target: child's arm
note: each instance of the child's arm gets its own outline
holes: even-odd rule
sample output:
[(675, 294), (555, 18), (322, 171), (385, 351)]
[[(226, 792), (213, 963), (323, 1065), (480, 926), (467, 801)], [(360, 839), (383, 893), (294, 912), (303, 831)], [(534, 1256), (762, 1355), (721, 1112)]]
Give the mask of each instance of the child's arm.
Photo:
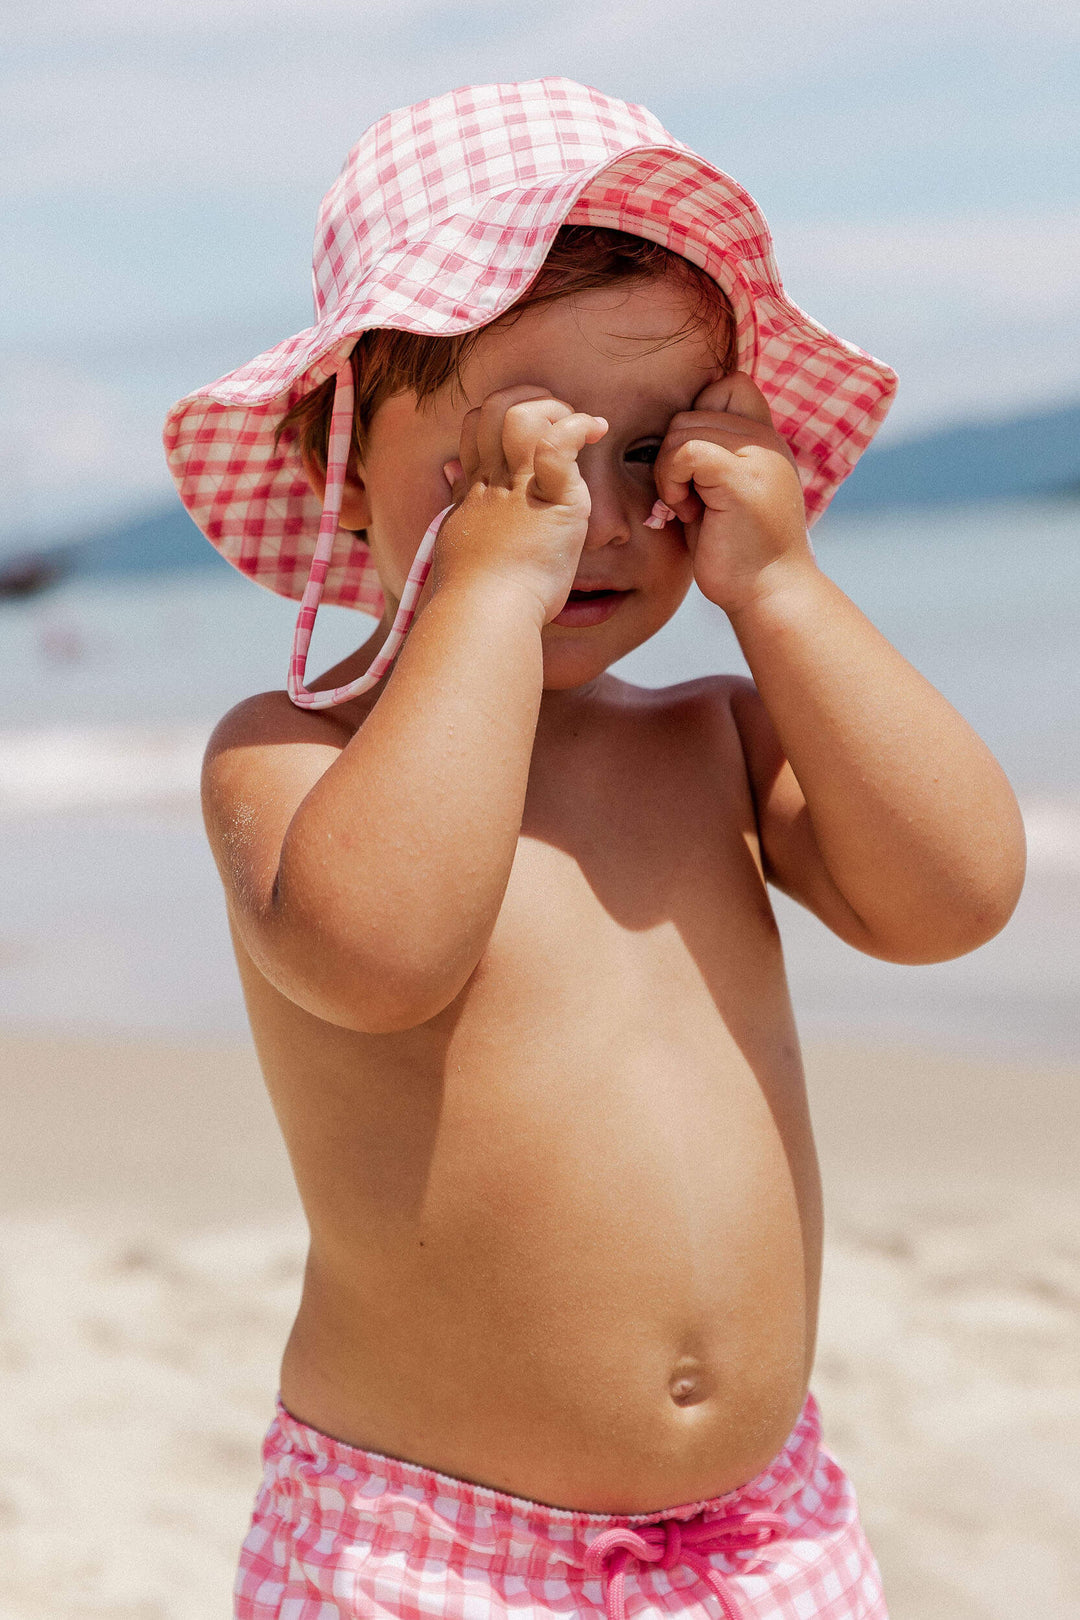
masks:
[(911, 963), (948, 959), (971, 950), (1001, 930), (1017, 902), (1024, 876), (1024, 834), (1015, 797), (994, 757), (961, 717), (816, 566), (808, 544), (797, 473), (769, 420), (767, 404), (748, 378), (735, 377), (710, 386), (691, 412), (676, 418), (657, 464), (657, 491), (684, 519), (701, 589), (727, 611), (757, 686), (740, 682), (731, 700), (754, 792), (766, 873), (776, 885), (815, 911), (837, 934), (871, 955)]
[(978, 947), (1002, 928), (1014, 909), (1024, 878), (1024, 829), (1009, 783), (988, 749), (945, 699), (903, 659), (835, 585), (815, 569), (813, 575), (772, 592), (732, 619), (757, 686), (736, 691), (731, 704), (747, 759), (768, 875), (778, 887), (806, 904), (843, 938), (871, 955), (909, 963), (942, 961)]
[(446, 1007), (472, 974), (494, 926), (515, 855), (543, 681), (541, 626), (560, 611), (571, 586), (587, 528), (588, 498), (575, 462), (579, 449), (607, 430), (601, 419), (577, 414), (534, 388), (501, 389), (465, 420), (461, 450), (469, 492), (443, 525), (433, 558), (432, 590), (374, 707), (350, 740), (332, 719), (290, 710), (276, 694), (227, 717), (212, 741), (203, 781), (207, 823), (240, 935), (261, 972), (290, 998), (331, 1023), (380, 1033), (411, 1027)]

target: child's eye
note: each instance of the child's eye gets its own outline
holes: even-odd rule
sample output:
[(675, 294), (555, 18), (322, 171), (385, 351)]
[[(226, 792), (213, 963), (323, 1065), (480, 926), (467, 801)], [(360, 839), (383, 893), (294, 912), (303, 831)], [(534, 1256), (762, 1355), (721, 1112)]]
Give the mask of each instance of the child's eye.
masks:
[(626, 453), (626, 459), (632, 461), (650, 465), (654, 465), (660, 446), (660, 440), (654, 443), (642, 445), (636, 447)]

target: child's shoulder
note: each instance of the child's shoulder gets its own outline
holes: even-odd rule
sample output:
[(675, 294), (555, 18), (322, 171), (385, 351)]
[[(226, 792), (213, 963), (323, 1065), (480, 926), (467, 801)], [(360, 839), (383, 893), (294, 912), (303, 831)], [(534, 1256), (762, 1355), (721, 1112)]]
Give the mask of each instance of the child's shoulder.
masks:
[(204, 820), (214, 853), (235, 841), (238, 828), (284, 819), (282, 830), (302, 800), (345, 747), (354, 731), (338, 711), (303, 711), (292, 704), (285, 691), (263, 692), (241, 700), (223, 716), (212, 732), (204, 754), (201, 785)]
[(243, 699), (226, 712), (211, 733), (204, 756), (204, 770), (224, 768), (228, 762), (235, 763), (240, 755), (265, 757), (268, 750), (308, 745), (339, 750), (346, 745), (352, 731), (334, 711), (303, 710), (292, 704), (285, 690), (260, 692)]
[(744, 780), (759, 811), (779, 802), (778, 789), (784, 789), (793, 806), (800, 796), (767, 709), (753, 680), (743, 674), (721, 673), (699, 677), (665, 687), (650, 689), (624, 684), (623, 703), (655, 722), (655, 732), (679, 755), (697, 760), (706, 772), (720, 773), (730, 784), (733, 767)]
[(722, 673), (702, 676), (663, 687), (641, 687), (619, 680), (613, 701), (631, 724), (622, 734), (636, 754), (636, 747), (629, 741), (637, 732), (646, 744), (647, 757), (653, 756), (659, 769), (661, 759), (693, 761), (707, 773), (718, 772), (730, 782), (733, 768), (742, 776), (772, 780), (782, 764), (778, 740), (755, 683), (744, 674)]

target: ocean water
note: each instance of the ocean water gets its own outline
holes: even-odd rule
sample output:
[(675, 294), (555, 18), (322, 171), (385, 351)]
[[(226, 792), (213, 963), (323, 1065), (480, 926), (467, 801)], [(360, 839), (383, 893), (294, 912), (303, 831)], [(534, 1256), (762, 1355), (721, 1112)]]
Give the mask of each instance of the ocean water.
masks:
[[(129, 580), (70, 579), (49, 593), (0, 607), (0, 1025), (85, 1031), (240, 1034), (244, 1023), (216, 878), (198, 821), (196, 790), (200, 752), (213, 722), (241, 696), (283, 684), (295, 607), (246, 582), (223, 565), (220, 571)], [(933, 1042), (964, 1050), (1073, 1062), (1080, 1052), (1080, 501), (1063, 500), (826, 519), (814, 533), (820, 563), (904, 654), (955, 704), (997, 754), (1022, 799), (1031, 851), (1029, 884), (1013, 921), (999, 938), (957, 963), (907, 969), (861, 957), (781, 896), (777, 902), (797, 1014), (807, 1035)], [(649, 687), (745, 665), (724, 614), (693, 591), (672, 623), (615, 669)], [(330, 664), (362, 640), (370, 621), (343, 610), (323, 610), (308, 669)]]

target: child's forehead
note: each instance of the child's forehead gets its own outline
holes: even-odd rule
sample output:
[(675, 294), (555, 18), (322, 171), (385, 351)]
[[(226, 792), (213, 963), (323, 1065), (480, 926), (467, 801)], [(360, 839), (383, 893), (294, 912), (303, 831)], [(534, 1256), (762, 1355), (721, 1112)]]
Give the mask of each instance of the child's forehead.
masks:
[(682, 289), (659, 282), (599, 288), (524, 310), (514, 321), (484, 329), (460, 369), (461, 390), (473, 405), (480, 402), (476, 396), (518, 381), (532, 381), (555, 389), (558, 384), (624, 395), (628, 402), (672, 403), (698, 377), (701, 385), (718, 370), (715, 343), (705, 322), (695, 319), (694, 306)]
[(561, 331), (586, 334), (591, 342), (608, 333), (627, 344), (663, 340), (682, 328), (704, 327), (704, 322), (694, 319), (701, 302), (694, 297), (685, 280), (670, 272), (646, 277), (621, 278), (590, 288), (576, 290), (535, 305), (526, 303), (506, 317), (481, 330), (479, 344), (490, 345), (509, 338), (537, 337), (542, 343)]

